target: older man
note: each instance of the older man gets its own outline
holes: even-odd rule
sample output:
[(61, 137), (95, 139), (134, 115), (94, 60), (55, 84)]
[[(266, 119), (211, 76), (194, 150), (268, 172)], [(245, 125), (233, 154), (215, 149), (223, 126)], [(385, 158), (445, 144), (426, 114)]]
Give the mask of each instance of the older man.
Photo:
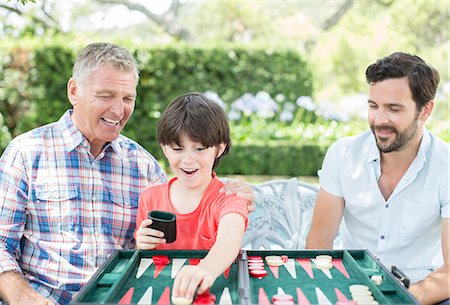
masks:
[[(73, 69), (73, 75), (67, 84), (68, 98), (73, 107), (64, 114), (59, 121), (33, 130), (18, 137), (10, 143), (0, 160), (0, 299), (11, 305), (22, 304), (68, 304), (71, 298), (115, 249), (129, 249), (136, 245), (133, 237), (139, 194), (148, 186), (166, 181), (165, 174), (152, 156), (138, 144), (120, 134), (133, 112), (135, 105), (138, 68), (132, 56), (123, 48), (107, 43), (95, 43), (87, 46), (79, 55)], [(232, 182), (226, 191), (240, 194), (251, 201), (253, 195), (249, 186)]]

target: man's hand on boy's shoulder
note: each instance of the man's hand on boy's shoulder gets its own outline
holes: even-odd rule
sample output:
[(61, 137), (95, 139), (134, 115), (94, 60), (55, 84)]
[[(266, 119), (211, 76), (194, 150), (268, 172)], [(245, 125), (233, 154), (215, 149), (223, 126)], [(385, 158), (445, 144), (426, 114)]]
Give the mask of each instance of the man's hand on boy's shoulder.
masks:
[(235, 194), (240, 197), (246, 200), (247, 200), (248, 204), (247, 207), (249, 212), (253, 212), (255, 210), (254, 201), (254, 191), (250, 184), (242, 181), (234, 180), (227, 179), (222, 181), (226, 184), (221, 188), (220, 192), (225, 194), (228, 195)]

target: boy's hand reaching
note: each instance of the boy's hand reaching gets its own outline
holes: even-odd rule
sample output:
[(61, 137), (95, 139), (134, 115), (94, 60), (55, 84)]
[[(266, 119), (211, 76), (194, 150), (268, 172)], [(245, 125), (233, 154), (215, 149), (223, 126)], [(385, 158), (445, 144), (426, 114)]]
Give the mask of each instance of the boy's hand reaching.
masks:
[(137, 249), (148, 250), (154, 249), (160, 244), (164, 244), (167, 242), (164, 238), (164, 233), (158, 230), (153, 229), (148, 227), (152, 224), (152, 219), (146, 219), (142, 221), (142, 222), (136, 234), (136, 245)]
[(188, 299), (193, 299), (194, 295), (197, 289), (197, 294), (201, 294), (208, 290), (213, 284), (215, 280), (215, 276), (211, 272), (206, 269), (202, 268), (199, 264), (195, 266), (186, 266), (181, 269), (180, 270), (175, 278), (173, 286), (172, 295), (174, 297), (182, 297)]

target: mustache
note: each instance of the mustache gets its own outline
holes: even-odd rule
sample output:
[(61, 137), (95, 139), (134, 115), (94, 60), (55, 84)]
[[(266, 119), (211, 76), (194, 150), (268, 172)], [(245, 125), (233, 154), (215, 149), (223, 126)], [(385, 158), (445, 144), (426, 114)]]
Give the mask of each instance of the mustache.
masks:
[(398, 131), (393, 127), (388, 125), (375, 125), (371, 127), (373, 128), (371, 129), (378, 131), (383, 131), (394, 132)]

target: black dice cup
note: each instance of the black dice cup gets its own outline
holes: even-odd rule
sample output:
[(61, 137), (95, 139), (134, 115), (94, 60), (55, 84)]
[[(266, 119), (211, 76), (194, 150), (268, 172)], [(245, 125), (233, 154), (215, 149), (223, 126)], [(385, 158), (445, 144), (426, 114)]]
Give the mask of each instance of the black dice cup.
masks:
[(148, 218), (152, 220), (152, 224), (148, 227), (164, 232), (164, 237), (168, 243), (173, 243), (176, 239), (176, 215), (172, 213), (164, 211), (154, 210), (148, 213)]

